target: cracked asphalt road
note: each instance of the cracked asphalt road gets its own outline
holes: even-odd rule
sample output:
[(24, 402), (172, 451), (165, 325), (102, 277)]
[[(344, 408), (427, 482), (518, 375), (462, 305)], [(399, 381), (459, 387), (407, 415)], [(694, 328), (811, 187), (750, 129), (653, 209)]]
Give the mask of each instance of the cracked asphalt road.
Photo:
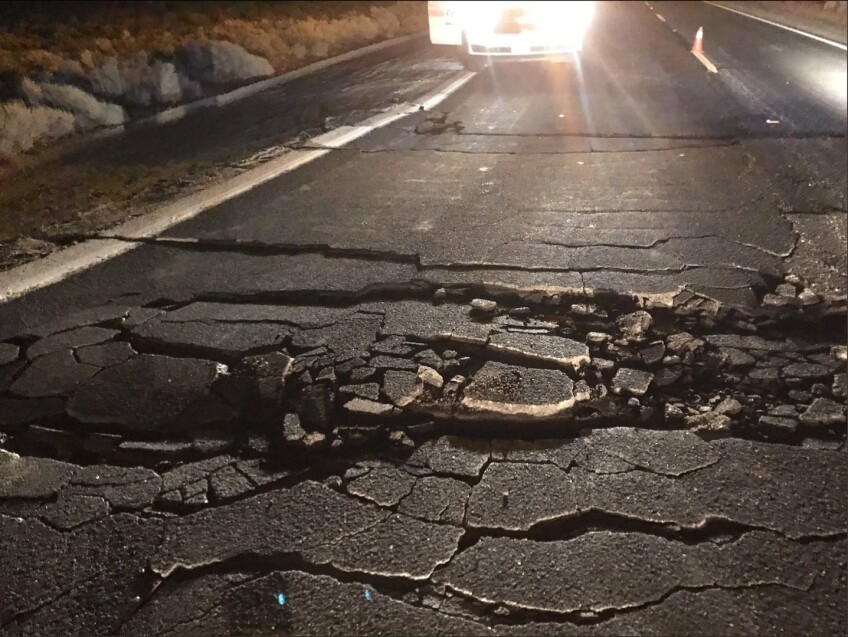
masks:
[[(845, 58), (822, 45), (705, 5), (656, 2), (665, 24), (644, 3), (602, 3), (580, 69), (543, 63), (487, 68), (441, 106), (462, 127), (434, 128), (429, 112), (411, 116), (198, 216), (130, 252), (0, 307), (0, 633), (5, 634), (352, 634), (583, 635), (654, 634), (842, 634), (846, 628), (846, 397), (846, 107), (820, 79), (846, 71)], [(702, 23), (718, 74), (707, 75), (679, 35)], [(449, 68), (436, 50), (427, 64)]]

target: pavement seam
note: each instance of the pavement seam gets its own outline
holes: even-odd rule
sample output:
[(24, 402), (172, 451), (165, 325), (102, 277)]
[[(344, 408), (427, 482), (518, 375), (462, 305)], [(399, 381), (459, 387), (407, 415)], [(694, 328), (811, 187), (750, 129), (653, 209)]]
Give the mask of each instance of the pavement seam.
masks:
[[(155, 211), (124, 223), (99, 236), (108, 241), (95, 245), (89, 240), (55, 252), (43, 258), (0, 273), (0, 304), (60, 281), (74, 274), (132, 250), (141, 244), (117, 240), (115, 236), (142, 238), (152, 237), (177, 224), (196, 216), (202, 212), (249, 191), (254, 188), (331, 152), (331, 148), (289, 151), (280, 157), (216, 185), (167, 204)], [(335, 143), (346, 143), (388, 124), (423, 109), (428, 109), (440, 103), (467, 83), (476, 75), (472, 72), (461, 71), (413, 104), (400, 106), (372, 118), (355, 127), (349, 127), (329, 139)]]

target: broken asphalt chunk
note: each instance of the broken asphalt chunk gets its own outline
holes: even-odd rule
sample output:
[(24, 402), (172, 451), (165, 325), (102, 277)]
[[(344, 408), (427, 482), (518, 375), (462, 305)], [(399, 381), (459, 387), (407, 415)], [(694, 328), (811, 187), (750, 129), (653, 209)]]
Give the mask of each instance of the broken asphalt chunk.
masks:
[(69, 414), (83, 422), (120, 424), (127, 429), (136, 431), (157, 430), (178, 421), (181, 414), (198, 401), (202, 402), (210, 398), (210, 388), (218, 373), (218, 365), (211, 361), (187, 358), (175, 358), (157, 355), (142, 354), (105, 370), (80, 386), (70, 401), (68, 407)]
[(573, 382), (565, 372), (558, 370), (520, 367), (492, 361), (487, 361), (464, 390), (462, 399), (455, 415), (462, 419), (493, 419), (511, 420), (555, 418), (565, 416), (574, 405)]
[(493, 351), (512, 354), (528, 361), (541, 361), (575, 369), (589, 362), (590, 358), (588, 345), (563, 337), (551, 335), (502, 332), (491, 335), (487, 347)]
[(639, 342), (644, 340), (653, 322), (652, 316), (647, 312), (640, 310), (632, 313), (620, 316), (616, 320), (616, 324), (623, 337), (631, 341)]
[(620, 368), (616, 373), (612, 380), (612, 391), (617, 394), (624, 393), (628, 393), (638, 397), (646, 394), (654, 378), (654, 374), (644, 371), (626, 368)]

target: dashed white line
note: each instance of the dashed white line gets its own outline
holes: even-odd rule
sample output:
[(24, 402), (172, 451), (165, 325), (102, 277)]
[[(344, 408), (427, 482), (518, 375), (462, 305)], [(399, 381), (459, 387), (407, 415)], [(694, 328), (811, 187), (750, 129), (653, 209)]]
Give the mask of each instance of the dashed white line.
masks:
[(717, 73), (718, 71), (717, 67), (702, 53), (697, 51), (692, 51), (692, 54), (706, 67), (709, 72), (713, 73)]
[(791, 32), (798, 34), (843, 50), (848, 52), (848, 46), (839, 42), (831, 40), (797, 29), (763, 18), (735, 9), (707, 0), (705, 0), (706, 4), (738, 14)]
[(666, 21), (666, 20), (661, 14), (657, 13), (656, 12), (656, 16), (661, 22), (665, 23)]

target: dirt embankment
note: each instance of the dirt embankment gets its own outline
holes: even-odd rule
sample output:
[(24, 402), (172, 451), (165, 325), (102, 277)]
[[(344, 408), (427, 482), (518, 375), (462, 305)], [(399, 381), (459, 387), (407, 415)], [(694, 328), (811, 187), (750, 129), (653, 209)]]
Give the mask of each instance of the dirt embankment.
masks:
[(269, 77), (370, 43), (426, 29), (426, 5), (422, 2), (305, 2), (182, 3), (166, 2), (127, 3), (107, 2), (75, 3), (40, 3), (36, 12), (30, 3), (6, 2), (0, 21), (0, 163), (36, 146), (71, 134), (116, 125), (177, 105), (220, 93), (260, 78)]

